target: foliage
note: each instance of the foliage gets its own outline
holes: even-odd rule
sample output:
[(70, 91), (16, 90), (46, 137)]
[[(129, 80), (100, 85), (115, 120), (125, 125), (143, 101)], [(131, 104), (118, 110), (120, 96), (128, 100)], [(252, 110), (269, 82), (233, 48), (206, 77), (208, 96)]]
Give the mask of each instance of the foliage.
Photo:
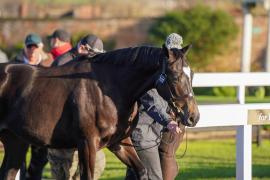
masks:
[(211, 87), (194, 87), (193, 90), (195, 95), (202, 95), (213, 96), (214, 95), (213, 90), (213, 88)]
[(156, 45), (160, 45), (164, 43), (164, 40), (168, 34), (174, 32), (178, 33), (183, 36), (185, 44), (193, 43), (193, 47), (192, 51), (189, 55), (189, 58), (192, 64), (192, 66), (198, 69), (201, 69), (212, 61), (214, 56), (227, 50), (231, 40), (232, 40), (237, 36), (238, 32), (238, 27), (235, 23), (233, 17), (228, 14), (228, 13), (221, 10), (214, 10), (208, 7), (201, 6), (197, 6), (190, 9), (184, 11), (170, 12), (165, 15), (165, 16), (158, 18), (156, 22), (152, 26), (149, 31), (150, 41)]
[(270, 131), (270, 125), (263, 125), (263, 129), (269, 131)]
[(193, 88), (195, 95), (211, 96), (226, 97), (236, 97), (236, 88), (234, 87), (202, 87), (198, 88)]
[(270, 86), (265, 86), (265, 94), (266, 96), (270, 96)]
[(214, 95), (224, 97), (235, 97), (236, 95), (236, 88), (234, 87), (214, 87), (213, 89)]
[(23, 46), (23, 42), (20, 42), (11, 47), (4, 47), (2, 50), (6, 53), (9, 58), (9, 60), (11, 60), (22, 50), (24, 45)]
[(248, 87), (247, 90), (247, 94), (250, 96), (254, 96), (260, 99), (263, 99), (265, 96), (266, 92), (265, 87)]

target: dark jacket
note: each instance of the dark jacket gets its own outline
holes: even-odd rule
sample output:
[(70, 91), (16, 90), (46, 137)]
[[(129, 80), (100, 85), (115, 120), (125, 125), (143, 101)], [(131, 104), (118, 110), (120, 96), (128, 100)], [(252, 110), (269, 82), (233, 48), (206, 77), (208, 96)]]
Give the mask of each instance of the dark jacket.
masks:
[(11, 62), (11, 63), (22, 64), (28, 64), (28, 59), (26, 58), (23, 50), (22, 50), (15, 56), (16, 57), (12, 59)]
[(135, 146), (139, 146), (139, 148), (137, 149), (143, 148), (147, 148), (152, 147), (156, 145), (160, 142), (161, 131), (163, 127), (163, 126), (167, 126), (167, 125), (170, 121), (170, 117), (168, 113), (166, 112), (168, 105), (166, 101), (161, 97), (159, 96), (158, 92), (154, 89), (152, 89), (145, 94), (140, 98), (139, 117), (138, 125), (137, 126), (133, 132), (131, 137)]
[(59, 66), (67, 63), (72, 60), (76, 57), (78, 56), (77, 50), (75, 46), (74, 48), (73, 48), (67, 52), (61, 55), (55, 59), (51, 66), (53, 67), (55, 66)]
[(11, 63), (20, 63), (21, 65), (21, 63), (25, 64), (26, 62), (24, 60), (24, 54), (23, 50), (19, 52), (15, 57), (15, 59), (14, 57), (11, 61)]
[[(27, 64), (29, 63), (27, 58), (25, 57), (24, 50), (20, 50), (22, 51), (20, 52), (9, 62), (14, 63), (23, 64)], [(40, 58), (41, 58), (39, 64), (36, 66), (48, 67), (50, 66), (52, 59), (49, 57), (48, 53), (44, 53)]]

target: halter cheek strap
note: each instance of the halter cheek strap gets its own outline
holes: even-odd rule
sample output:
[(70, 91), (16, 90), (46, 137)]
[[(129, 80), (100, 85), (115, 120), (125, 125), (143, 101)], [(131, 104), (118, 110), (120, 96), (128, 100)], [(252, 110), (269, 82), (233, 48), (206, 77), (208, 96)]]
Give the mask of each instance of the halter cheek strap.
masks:
[(155, 87), (158, 88), (159, 88), (160, 92), (164, 92), (162, 93), (164, 97), (162, 98), (165, 98), (168, 102), (172, 102), (174, 98), (173, 93), (172, 93), (167, 81), (166, 69), (167, 65), (167, 60), (168, 62), (167, 58), (163, 58), (165, 59), (162, 59), (162, 66), (160, 74), (157, 75), (157, 78), (155, 83)]
[(166, 71), (165, 73), (166, 69), (166, 63), (167, 59), (163, 59), (162, 62), (162, 69), (161, 73), (156, 81), (155, 85), (156, 87), (160, 85), (162, 85), (166, 82), (167, 78)]
[(161, 85), (165, 83), (167, 79), (167, 75), (165, 74), (160, 74), (156, 82), (156, 86), (157, 86)]

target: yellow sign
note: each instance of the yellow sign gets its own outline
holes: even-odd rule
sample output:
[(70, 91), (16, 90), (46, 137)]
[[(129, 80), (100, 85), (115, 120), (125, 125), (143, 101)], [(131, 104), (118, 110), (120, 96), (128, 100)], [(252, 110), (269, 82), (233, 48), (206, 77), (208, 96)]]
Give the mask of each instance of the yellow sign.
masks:
[(257, 125), (270, 124), (270, 109), (259, 109), (257, 110), (248, 110), (248, 124), (251, 125)]

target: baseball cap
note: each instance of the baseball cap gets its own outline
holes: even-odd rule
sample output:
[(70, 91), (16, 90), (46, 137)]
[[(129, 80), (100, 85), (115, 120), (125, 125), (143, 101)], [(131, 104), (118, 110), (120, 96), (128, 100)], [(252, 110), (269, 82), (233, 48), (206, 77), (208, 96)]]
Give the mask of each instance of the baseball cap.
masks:
[(165, 42), (165, 46), (169, 49), (175, 48), (179, 49), (182, 49), (183, 39), (179, 34), (176, 33), (172, 33), (168, 36), (167, 37)]
[(42, 43), (42, 41), (39, 35), (35, 34), (36, 33), (32, 33), (28, 35), (27, 35), (25, 40), (25, 44), (26, 46), (31, 45), (40, 45), (38, 44)]
[(103, 44), (102, 40), (97, 37), (98, 36), (92, 35), (87, 35), (81, 39), (80, 43), (83, 45), (89, 46), (90, 50), (94, 51), (95, 52), (100, 53), (104, 52), (103, 48)]
[(51, 36), (48, 37), (53, 38), (57, 38), (62, 41), (66, 42), (70, 42), (71, 38), (70, 34), (66, 31), (63, 29), (58, 29), (56, 30), (55, 30)]

